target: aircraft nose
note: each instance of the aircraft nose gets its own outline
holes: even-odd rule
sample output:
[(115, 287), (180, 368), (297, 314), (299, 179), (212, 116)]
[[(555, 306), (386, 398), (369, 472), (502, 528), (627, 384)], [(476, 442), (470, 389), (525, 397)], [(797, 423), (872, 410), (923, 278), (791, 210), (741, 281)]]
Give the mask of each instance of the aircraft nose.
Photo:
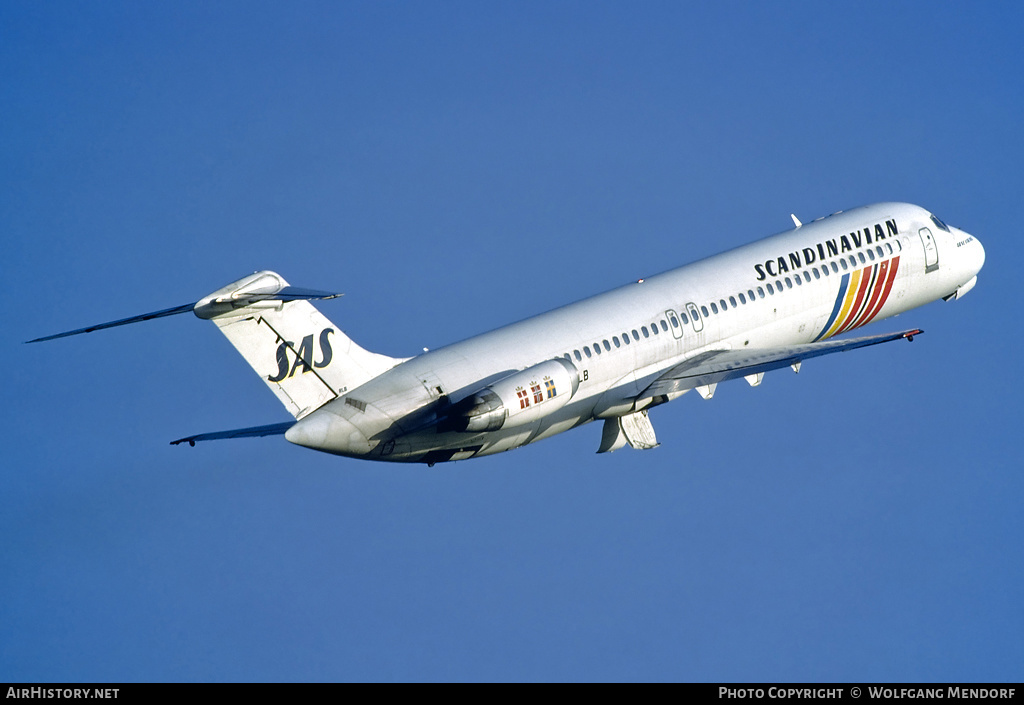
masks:
[(977, 252), (976, 257), (976, 266), (975, 273), (980, 271), (984, 264), (986, 256), (985, 250), (980, 241), (975, 238), (975, 243)]
[(956, 241), (956, 254), (961, 266), (968, 278), (972, 277), (978, 274), (984, 265), (986, 257), (985, 249), (978, 238), (958, 228), (951, 227), (951, 232), (954, 236)]
[(285, 433), (286, 440), (300, 446), (342, 455), (363, 455), (369, 452), (370, 447), (366, 437), (354, 424), (326, 409), (321, 409), (300, 420)]
[(977, 238), (963, 231), (960, 231), (960, 238), (968, 238), (969, 242), (964, 242), (965, 256), (971, 275), (976, 275), (983, 267), (986, 257), (985, 249)]

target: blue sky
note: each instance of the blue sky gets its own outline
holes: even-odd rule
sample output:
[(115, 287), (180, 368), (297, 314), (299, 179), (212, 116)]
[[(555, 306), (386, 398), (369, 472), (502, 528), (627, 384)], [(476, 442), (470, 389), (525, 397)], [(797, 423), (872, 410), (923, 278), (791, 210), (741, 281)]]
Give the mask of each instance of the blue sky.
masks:
[[(604, 680), (1021, 681), (1024, 661), (1020, 317), (1015, 311), (1024, 100), (1019, 3), (935, 3), (136, 3), (0, 3), (0, 230), (3, 240), (5, 458), (0, 480), (0, 681), (294, 680)], [(597, 456), (597, 424), (498, 457), (433, 467), (374, 464), (317, 454), (275, 438), (170, 447), (181, 435), (285, 421), (287, 414), (213, 326), (188, 315), (30, 347), (28, 338), (192, 301), (256, 269), (275, 268), (296, 285), (347, 292), (320, 309), (364, 346), (390, 355), (411, 355), (791, 227), (790, 211), (805, 220), (883, 199), (915, 202), (982, 239), (989, 257), (975, 290), (959, 303), (936, 303), (866, 330), (925, 329), (920, 339), (808, 362), (799, 374), (772, 372), (760, 388), (724, 384), (711, 402), (690, 394), (651, 413), (662, 447)]]

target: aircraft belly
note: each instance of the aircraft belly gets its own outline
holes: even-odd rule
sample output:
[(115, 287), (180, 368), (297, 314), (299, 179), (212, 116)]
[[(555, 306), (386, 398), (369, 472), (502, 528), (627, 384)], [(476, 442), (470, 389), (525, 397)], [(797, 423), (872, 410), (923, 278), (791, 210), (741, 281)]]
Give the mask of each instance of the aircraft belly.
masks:
[(389, 451), (371, 459), (395, 462), (442, 462), (465, 459), (479, 455), (487, 455), (512, 449), (527, 444), (540, 427), (540, 420), (531, 424), (513, 429), (478, 434), (456, 433), (436, 433), (422, 432), (397, 438), (391, 446), (384, 446)]
[(593, 420), (590, 414), (580, 414), (578, 404), (573, 411), (574, 405), (570, 404), (555, 414), (516, 431), (524, 431), (520, 433), (505, 432), (497, 432), (489, 434), (483, 448), (477, 455), (488, 455), (506, 451), (542, 440), (558, 434)]
[(498, 432), (490, 434), (485, 445), (480, 454), (484, 455), (507, 451), (527, 444), (539, 428), (541, 423), (539, 420), (526, 426), (514, 429), (504, 433)]
[(528, 441), (530, 443), (545, 439), (571, 429), (586, 422), (577, 417), (570, 418), (556, 421), (545, 424), (538, 432), (535, 436)]
[(444, 462), (503, 452), (541, 440), (565, 431), (592, 420), (592, 399), (582, 403), (570, 404), (549, 416), (522, 426), (482, 433), (448, 432), (438, 433), (431, 428), (400, 436), (381, 443), (368, 459), (392, 462)]

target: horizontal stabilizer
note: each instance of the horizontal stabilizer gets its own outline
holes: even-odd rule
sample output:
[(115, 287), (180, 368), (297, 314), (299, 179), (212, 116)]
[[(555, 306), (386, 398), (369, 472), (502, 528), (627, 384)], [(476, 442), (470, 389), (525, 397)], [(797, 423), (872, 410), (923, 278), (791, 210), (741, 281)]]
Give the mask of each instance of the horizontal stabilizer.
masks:
[(812, 358), (902, 339), (912, 340), (922, 330), (910, 330), (896, 333), (845, 339), (834, 339), (820, 342), (772, 348), (710, 351), (696, 355), (665, 372), (642, 393), (641, 397), (650, 397), (685, 391), (694, 388), (710, 388), (713, 392), (713, 384), (740, 377), (760, 383), (760, 376), (765, 372), (790, 366), (798, 370), (802, 361)]
[(190, 446), (194, 446), (197, 441), (201, 441), (265, 436), (272, 435), (282, 435), (295, 424), (295, 420), (281, 423), (218, 432), (199, 434), (171, 441), (170, 445), (176, 445), (187, 442)]
[(195, 302), (158, 311), (91, 326), (31, 340), (25, 343), (36, 343), (95, 331), (129, 324), (188, 312), (193, 310)]
[[(218, 299), (205, 303), (229, 304), (233, 307), (240, 307), (261, 301), (279, 301), (286, 302), (302, 300), (323, 300), (337, 298), (344, 294), (290, 286), (286, 286), (276, 291), (254, 291), (228, 298)], [(194, 311), (199, 301), (184, 305), (99, 324), (26, 341), (26, 343), (36, 343), (95, 331)]]
[(343, 293), (328, 292), (291, 286), (287, 286), (275, 294), (254, 298), (253, 301), (264, 299), (269, 299), (285, 301), (306, 300), (326, 300), (341, 297)]

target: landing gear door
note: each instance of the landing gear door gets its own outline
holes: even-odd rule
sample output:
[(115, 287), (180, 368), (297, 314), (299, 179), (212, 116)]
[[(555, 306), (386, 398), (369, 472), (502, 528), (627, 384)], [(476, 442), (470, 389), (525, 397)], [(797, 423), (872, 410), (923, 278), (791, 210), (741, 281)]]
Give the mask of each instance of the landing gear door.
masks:
[(936, 243), (933, 235), (929, 228), (926, 227), (919, 230), (919, 234), (921, 238), (924, 250), (925, 257), (926, 273), (934, 271), (938, 269), (938, 255)]

